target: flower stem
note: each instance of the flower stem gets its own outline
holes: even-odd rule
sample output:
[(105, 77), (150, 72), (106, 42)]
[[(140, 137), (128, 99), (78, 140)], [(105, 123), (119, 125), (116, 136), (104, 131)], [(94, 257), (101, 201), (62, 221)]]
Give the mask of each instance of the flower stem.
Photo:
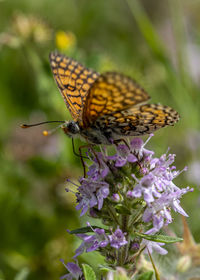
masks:
[[(121, 254), (122, 264), (120, 265), (123, 265), (126, 261), (128, 254), (129, 245), (130, 241), (130, 237), (128, 235), (127, 241), (128, 241), (127, 245), (121, 248)], [(129, 217), (127, 215), (123, 215), (122, 218), (122, 230), (123, 232), (127, 232), (127, 228), (129, 220)]]
[(115, 221), (116, 225), (119, 225), (120, 227), (120, 222), (118, 218), (117, 217), (115, 209), (108, 204), (110, 203), (107, 203), (107, 209), (112, 220)]

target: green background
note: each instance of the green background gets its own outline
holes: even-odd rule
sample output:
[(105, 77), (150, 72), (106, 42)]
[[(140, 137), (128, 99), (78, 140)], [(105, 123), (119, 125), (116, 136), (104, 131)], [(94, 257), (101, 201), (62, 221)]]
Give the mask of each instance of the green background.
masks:
[[(147, 147), (155, 150), (157, 157), (170, 148), (170, 152), (177, 154), (176, 163), (178, 170), (188, 166), (189, 170), (176, 179), (175, 183), (180, 187), (192, 186), (196, 190), (182, 198), (182, 204), (190, 217), (188, 222), (195, 238), (199, 242), (200, 199), (199, 192), (200, 174), (200, 128), (199, 124), (200, 106), (200, 0), (146, 0), (142, 1), (130, 0), (75, 0), (17, 0), (0, 0), (0, 7), (0, 209), (0, 279), (58, 279), (64, 270), (59, 258), (69, 262), (77, 245), (75, 240), (65, 231), (80, 226), (79, 214), (75, 212), (75, 197), (65, 191), (67, 177), (75, 182), (83, 173), (79, 159), (73, 155), (70, 139), (59, 130), (50, 137), (43, 137), (42, 131), (56, 126), (50, 125), (23, 130), (19, 126), (23, 123), (30, 123), (48, 120), (61, 120), (70, 119), (70, 115), (61, 97), (51, 74), (48, 58), (49, 52), (56, 49), (77, 59), (85, 65), (100, 72), (111, 70), (122, 72), (136, 79), (150, 94), (153, 102), (171, 106), (181, 114), (181, 120), (173, 127), (165, 128), (155, 133)], [(181, 236), (181, 222), (178, 216), (172, 228)], [(84, 260), (92, 264), (98, 259), (86, 256)], [(80, 141), (76, 139), (76, 149), (80, 145)], [(85, 225), (85, 219), (80, 222)]]

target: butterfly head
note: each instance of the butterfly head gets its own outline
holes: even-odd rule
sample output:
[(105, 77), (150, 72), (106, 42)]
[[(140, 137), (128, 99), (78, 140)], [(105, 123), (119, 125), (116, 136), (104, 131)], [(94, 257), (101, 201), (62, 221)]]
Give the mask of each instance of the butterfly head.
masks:
[(72, 121), (66, 121), (61, 127), (65, 133), (66, 134), (69, 136), (74, 137), (75, 135), (80, 133), (80, 129), (78, 124), (76, 122)]

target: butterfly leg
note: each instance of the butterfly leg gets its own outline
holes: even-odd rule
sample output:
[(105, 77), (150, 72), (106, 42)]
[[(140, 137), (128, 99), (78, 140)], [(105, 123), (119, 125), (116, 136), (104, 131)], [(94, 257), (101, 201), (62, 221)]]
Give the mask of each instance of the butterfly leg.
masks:
[(92, 153), (96, 159), (100, 169), (101, 165), (101, 164), (100, 162), (97, 154), (93, 147), (95, 146), (91, 144), (87, 144), (87, 145), (80, 146), (79, 149), (79, 156), (80, 156), (84, 171), (84, 179), (86, 176), (86, 168), (85, 164), (83, 160), (83, 158), (85, 158), (82, 154), (82, 149), (86, 148), (90, 148), (92, 152)]
[[(75, 149), (74, 140), (72, 137), (72, 147), (74, 155), (79, 156), (77, 157), (81, 157), (81, 156), (81, 155), (76, 152)], [(83, 158), (88, 159), (88, 157), (82, 156), (82, 157)]]
[(79, 154), (83, 168), (84, 174), (84, 179), (86, 176), (86, 166), (83, 159), (84, 158), (82, 154), (82, 149), (87, 148), (88, 148), (92, 145), (86, 144), (88, 145), (83, 145), (79, 147)]
[(92, 145), (90, 147), (92, 152), (96, 159), (100, 169), (101, 166), (101, 163), (100, 162), (97, 154)]
[(86, 176), (86, 168), (83, 158), (87, 158), (88, 157), (84, 157), (82, 154), (82, 149), (86, 148), (90, 148), (93, 154), (96, 158), (96, 159), (98, 163), (100, 168), (100, 162), (96, 153), (93, 147), (93, 145), (89, 144), (85, 145), (83, 145), (79, 147), (79, 155), (81, 159), (82, 167), (83, 165), (84, 175), (84, 179)]

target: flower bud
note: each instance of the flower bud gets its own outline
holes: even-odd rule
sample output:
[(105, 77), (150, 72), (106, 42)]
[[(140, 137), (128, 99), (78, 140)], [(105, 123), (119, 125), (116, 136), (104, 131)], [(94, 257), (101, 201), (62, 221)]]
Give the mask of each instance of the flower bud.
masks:
[(119, 194), (115, 193), (114, 193), (111, 198), (113, 202), (114, 201), (115, 202), (119, 202), (120, 201), (120, 197)]
[(179, 260), (177, 264), (176, 269), (177, 271), (183, 273), (187, 271), (191, 266), (192, 262), (191, 257), (188, 255), (184, 255), (186, 256), (182, 256)]

